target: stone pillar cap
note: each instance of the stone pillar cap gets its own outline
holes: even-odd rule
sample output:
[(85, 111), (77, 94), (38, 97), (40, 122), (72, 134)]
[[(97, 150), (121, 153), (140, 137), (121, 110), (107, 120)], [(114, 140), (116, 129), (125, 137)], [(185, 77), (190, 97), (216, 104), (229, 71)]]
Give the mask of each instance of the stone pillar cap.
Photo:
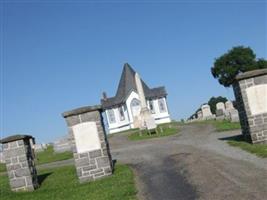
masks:
[(260, 69), (256, 70), (248, 71), (247, 72), (240, 74), (236, 76), (235, 80), (239, 81), (244, 79), (248, 79), (249, 78), (258, 76), (265, 75), (267, 74), (267, 69)]
[(1, 142), (2, 144), (11, 142), (19, 140), (24, 140), (33, 139), (34, 144), (35, 142), (34, 143), (35, 138), (33, 136), (29, 135), (14, 135), (12, 136), (11, 136), (4, 138), (0, 140), (0, 144)]
[(67, 112), (62, 113), (62, 116), (65, 118), (75, 115), (77, 115), (88, 112), (96, 111), (99, 110), (97, 111), (102, 111), (102, 106), (100, 105), (97, 105), (93, 106), (87, 106), (78, 108), (70, 111), (65, 111)]

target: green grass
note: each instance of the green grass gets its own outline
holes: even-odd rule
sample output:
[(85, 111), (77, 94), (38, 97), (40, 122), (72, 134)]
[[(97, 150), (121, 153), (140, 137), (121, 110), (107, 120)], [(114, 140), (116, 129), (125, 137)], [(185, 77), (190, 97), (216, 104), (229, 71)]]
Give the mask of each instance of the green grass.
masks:
[[(178, 133), (178, 128), (173, 126), (173, 124), (165, 124), (158, 126), (158, 134), (154, 133), (153, 134), (149, 134), (146, 130), (142, 131), (142, 135), (140, 135), (140, 131), (138, 130), (134, 131), (136, 132), (131, 133), (128, 135), (128, 139), (133, 141), (142, 140), (148, 139), (155, 138), (163, 137), (173, 135), (177, 133)], [(159, 131), (161, 130), (162, 127), (163, 132)]]
[(72, 152), (69, 152), (55, 153), (53, 147), (51, 146), (47, 146), (49, 147), (42, 152), (40, 152), (36, 153), (36, 162), (37, 166), (39, 164), (49, 163), (57, 161), (66, 160), (72, 158), (73, 156)]
[(237, 137), (229, 140), (228, 143), (230, 145), (236, 147), (238, 147), (246, 151), (254, 154), (260, 157), (267, 158), (267, 144), (252, 144), (247, 142), (243, 140), (243, 136), (241, 135)]
[(239, 122), (231, 122), (228, 120), (221, 120), (223, 121), (215, 120), (203, 120), (205, 121), (201, 121), (191, 122), (191, 124), (212, 124), (216, 129), (216, 131), (220, 132), (234, 130), (241, 129), (241, 126)]
[(216, 130), (217, 131), (221, 132), (222, 131), (228, 131), (232, 130), (241, 129), (240, 123), (238, 122), (232, 122), (225, 120), (223, 121), (212, 121), (211, 123), (215, 126)]
[(4, 163), (0, 163), (0, 173), (3, 172), (7, 171), (6, 170), (6, 165)]
[(6, 176), (0, 176), (0, 188), (1, 200), (49, 200), (47, 199), (56, 200), (131, 200), (136, 199), (136, 193), (137, 193), (134, 182), (134, 176), (132, 170), (128, 166), (124, 165), (116, 165), (115, 171), (113, 175), (97, 181), (83, 184), (79, 184), (78, 180), (76, 176), (75, 168), (72, 166), (57, 168), (48, 170), (44, 170), (40, 171), (40, 178), (45, 180), (41, 183), (41, 187), (33, 192), (23, 192), (19, 193), (11, 192), (9, 188), (8, 179)]

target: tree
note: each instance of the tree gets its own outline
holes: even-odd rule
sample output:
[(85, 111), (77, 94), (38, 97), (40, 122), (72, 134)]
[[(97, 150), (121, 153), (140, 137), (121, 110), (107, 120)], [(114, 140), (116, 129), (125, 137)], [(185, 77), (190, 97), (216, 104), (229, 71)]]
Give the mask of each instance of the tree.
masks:
[(220, 102), (226, 103), (225, 102), (229, 100), (225, 97), (219, 96), (218, 97), (214, 97), (210, 98), (209, 102), (208, 100), (208, 104), (210, 107), (210, 109), (213, 114), (216, 114), (216, 104)]
[(257, 69), (260, 69), (267, 68), (267, 61), (263, 59), (256, 59), (256, 55), (250, 47), (236, 46), (238, 47), (234, 47), (226, 53), (218, 58), (215, 59), (214, 65), (211, 69), (211, 72), (214, 78), (218, 79), (219, 83), (226, 87), (229, 87), (234, 82), (235, 78), (238, 74)]

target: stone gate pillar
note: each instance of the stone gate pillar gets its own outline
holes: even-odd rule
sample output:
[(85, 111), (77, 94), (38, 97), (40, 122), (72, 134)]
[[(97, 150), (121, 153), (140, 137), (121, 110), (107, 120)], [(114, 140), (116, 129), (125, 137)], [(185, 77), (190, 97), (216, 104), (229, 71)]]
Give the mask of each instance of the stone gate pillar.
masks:
[(34, 153), (32, 147), (34, 143), (34, 138), (29, 135), (15, 135), (3, 139), (0, 141), (3, 145), (3, 152), (5, 160), (8, 175), (11, 188), (14, 191), (32, 191), (38, 187), (37, 171), (36, 170), (34, 160)]
[(112, 168), (113, 166), (108, 143), (107, 139), (103, 125), (103, 120), (101, 114), (102, 110), (101, 106), (88, 106), (69, 111), (62, 114), (66, 121), (68, 128), (72, 145), (77, 175), (80, 182), (92, 181), (96, 179), (104, 177), (112, 174)]
[(236, 99), (237, 106), (243, 135), (245, 136), (245, 139), (249, 140), (253, 143), (267, 143), (267, 69), (260, 70), (256, 70), (247, 72), (237, 76), (233, 87)]

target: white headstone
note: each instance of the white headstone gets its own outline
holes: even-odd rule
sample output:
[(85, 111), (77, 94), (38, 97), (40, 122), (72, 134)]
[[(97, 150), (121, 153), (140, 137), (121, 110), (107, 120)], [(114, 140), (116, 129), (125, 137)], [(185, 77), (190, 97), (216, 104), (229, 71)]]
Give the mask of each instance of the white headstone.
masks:
[(229, 101), (225, 102), (225, 108), (226, 110), (230, 110), (234, 109), (234, 107), (232, 101)]
[(252, 115), (256, 115), (264, 113), (267, 113), (267, 84), (260, 84), (262, 85), (258, 85), (247, 88), (246, 91), (247, 94), (249, 107)]
[(197, 112), (197, 119), (202, 119), (203, 117), (202, 111), (201, 110)]
[(207, 104), (204, 105), (203, 104), (201, 108), (202, 112), (203, 118), (209, 118), (213, 116), (211, 112), (210, 108), (211, 107)]
[(224, 113), (225, 111), (225, 104), (222, 102), (218, 102), (216, 105), (216, 110), (223, 110)]
[(100, 139), (99, 138), (97, 129), (96, 122), (84, 122), (86, 123), (81, 123), (76, 125), (72, 127), (76, 144), (77, 151), (78, 153), (82, 153), (99, 149), (101, 149)]
[(138, 73), (135, 74), (135, 79), (137, 88), (137, 92), (138, 92), (141, 104), (141, 108), (147, 107), (146, 101), (145, 97), (142, 83), (140, 77)]

